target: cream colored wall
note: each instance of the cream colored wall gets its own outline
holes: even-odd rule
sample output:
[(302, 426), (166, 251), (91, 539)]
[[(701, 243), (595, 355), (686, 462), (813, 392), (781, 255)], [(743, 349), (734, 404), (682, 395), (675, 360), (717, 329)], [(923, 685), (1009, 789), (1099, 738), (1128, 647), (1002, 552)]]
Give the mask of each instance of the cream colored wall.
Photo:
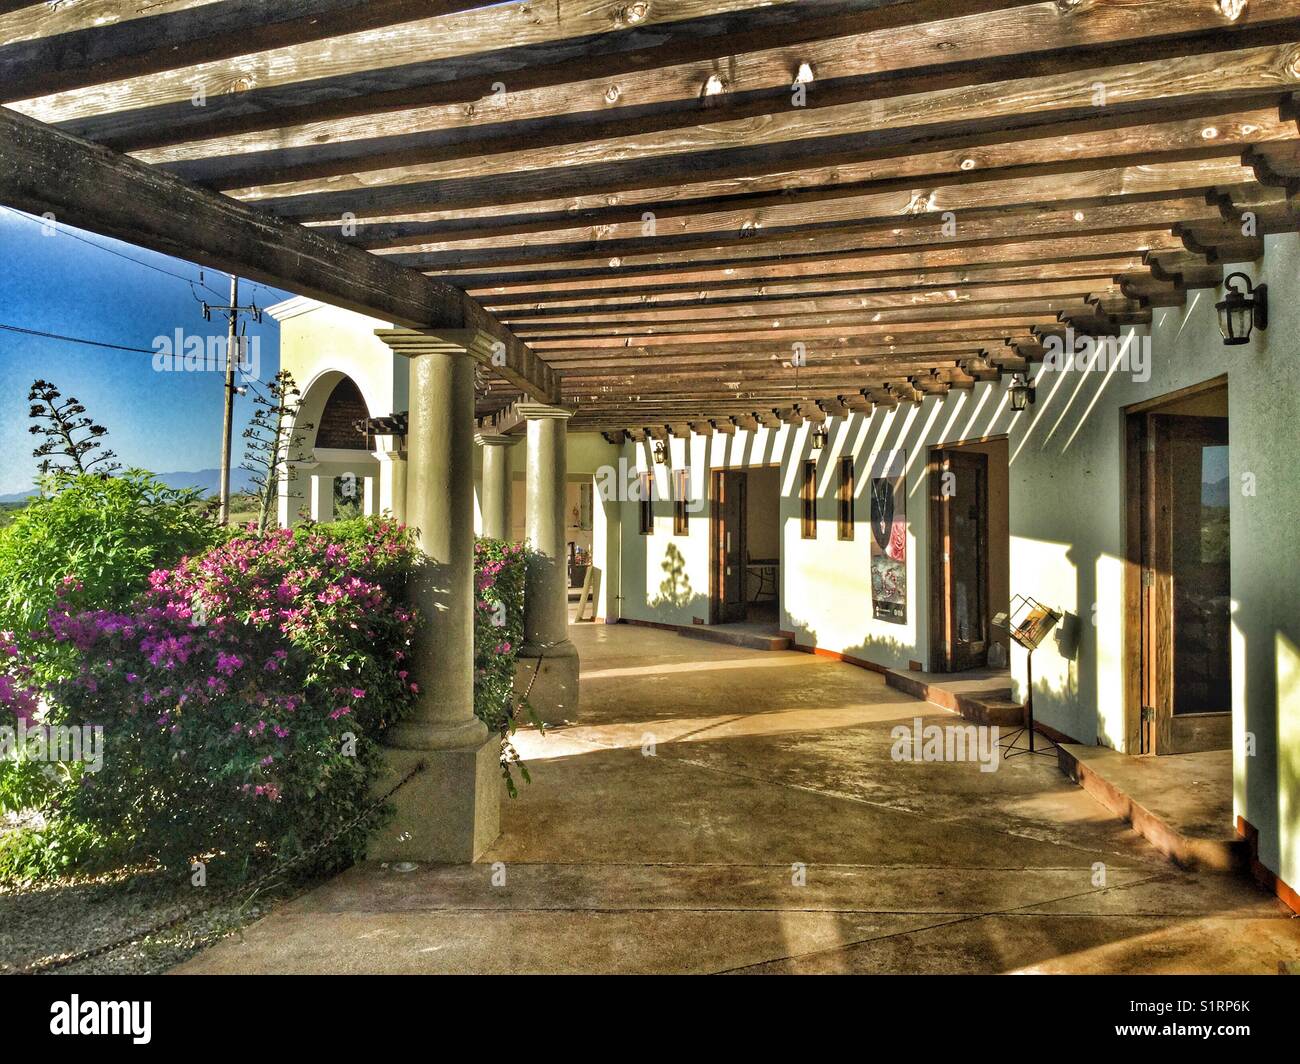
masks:
[[(1124, 407), (1228, 374), (1230, 472), (1236, 488), (1231, 505), (1233, 636), (1234, 801), (1237, 813), (1260, 830), (1260, 860), (1294, 887), (1300, 880), (1300, 614), (1300, 487), (1295, 458), (1300, 437), (1300, 304), (1300, 236), (1268, 236), (1261, 262), (1232, 266), (1269, 285), (1271, 326), (1244, 347), (1224, 347), (1212, 309), (1222, 290), (1192, 290), (1184, 308), (1155, 309), (1151, 328), (1152, 378), (1143, 384), (1124, 373), (1040, 372), (1037, 404), (1014, 425), (1011, 442), (1012, 590), (1031, 593), (1067, 614), (1062, 630), (1034, 655), (1035, 702), (1038, 718), (1083, 741), (1125, 748), (1122, 571), (1124, 544), (1122, 475)], [(1017, 683), (1023, 695), (1025, 668), (1023, 651), (1012, 654)], [(1248, 754), (1247, 733), (1253, 738), (1255, 754)], [(1243, 493), (1253, 477), (1255, 494)]]
[(408, 362), (394, 354), (374, 333), (375, 329), (392, 327), (390, 323), (334, 307), (318, 304), (311, 309), (281, 319), (280, 359), (282, 368), (292, 373), (304, 397), (317, 379), (328, 372), (340, 372), (352, 378), (362, 393), (372, 416), (383, 416), (408, 409)]
[[(604, 468), (617, 465), (619, 450), (598, 433), (570, 432), (567, 436), (566, 542), (571, 540), (592, 553), (592, 564), (597, 570), (597, 619), (618, 619), (619, 536), (621, 530), (617, 520), (617, 501), (603, 501), (595, 489), (597, 473)], [(526, 537), (526, 498), (525, 475), (527, 460), (527, 441), (522, 435), (510, 449), (511, 473), (511, 539), (522, 542)], [(578, 528), (571, 520), (574, 508), (578, 506), (581, 484), (593, 485), (592, 527), (589, 531)], [(475, 481), (475, 531), (482, 528), (481, 497), (482, 456), (480, 448), (476, 448), (473, 474)]]
[(307, 428), (299, 430), (304, 445), (292, 452), (294, 477), (281, 483), (279, 495), (279, 519), (283, 524), (295, 521), (309, 514), (312, 476), (336, 478), (349, 474), (367, 480), (367, 486), (377, 497), (386, 494), (379, 488), (380, 464), (376, 457), (367, 453), (314, 448), (315, 430), (329, 395), (344, 376), (351, 378), (360, 390), (371, 416), (384, 416), (407, 408), (408, 364), (374, 335), (374, 329), (389, 327), (390, 323), (298, 297), (267, 309), (280, 323), (280, 368), (291, 373), (301, 393), (301, 405), (297, 422)]
[[(673, 536), (672, 505), (666, 494), (670, 468), (690, 467), (696, 490), (707, 491), (709, 469), (780, 466), (781, 628), (795, 633), (797, 642), (849, 654), (888, 666), (906, 668), (911, 660), (928, 663), (928, 500), (925, 469), (930, 445), (1007, 434), (1012, 420), (1004, 381), (951, 392), (944, 403), (932, 397), (921, 404), (828, 420), (829, 440), (820, 453), (811, 451), (809, 425), (670, 440), (670, 467), (654, 466), (661, 495), (655, 505), (655, 535), (639, 536), (636, 504), (623, 505), (623, 617), (680, 625), (707, 621), (709, 592), (709, 524), (707, 508), (691, 517), (688, 536)], [(869, 483), (873, 457), (899, 448), (907, 451), (908, 607), (904, 625), (873, 618), (870, 586)], [(855, 538), (841, 542), (837, 535), (836, 474), (840, 456), (854, 456), (856, 473)], [(802, 461), (809, 456), (818, 460), (818, 521), (815, 541), (801, 538), (798, 478)], [(652, 467), (648, 443), (624, 445), (625, 457), (639, 471)]]

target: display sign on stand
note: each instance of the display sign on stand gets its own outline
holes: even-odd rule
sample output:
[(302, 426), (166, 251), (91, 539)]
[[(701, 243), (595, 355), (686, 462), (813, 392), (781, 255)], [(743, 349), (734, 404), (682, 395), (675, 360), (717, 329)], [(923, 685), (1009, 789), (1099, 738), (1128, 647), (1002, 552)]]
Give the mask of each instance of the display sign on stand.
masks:
[[(1014, 596), (1009, 615), (999, 615), (993, 623), (1004, 622), (1013, 640), (1027, 651), (1026, 705), (1026, 725), (1012, 733), (1009, 742), (1002, 746), (1004, 759), (1017, 754), (1052, 754), (1058, 745), (1044, 735), (1049, 748), (1037, 749), (1035, 743), (1035, 730), (1033, 710), (1033, 684), (1032, 653), (1063, 616), (1029, 596)], [(1023, 748), (1017, 745), (1021, 736), (1028, 734), (1027, 746)]]

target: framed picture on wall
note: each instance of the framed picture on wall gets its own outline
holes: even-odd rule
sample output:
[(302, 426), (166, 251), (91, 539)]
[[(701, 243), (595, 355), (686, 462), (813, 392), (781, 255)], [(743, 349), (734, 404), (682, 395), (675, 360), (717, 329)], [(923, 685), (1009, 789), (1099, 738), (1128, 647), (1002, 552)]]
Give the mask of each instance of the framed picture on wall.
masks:
[(869, 481), (870, 497), (870, 558), (873, 614), (874, 618), (902, 624), (906, 622), (907, 567), (906, 496), (906, 452), (901, 450), (880, 453), (873, 457)]

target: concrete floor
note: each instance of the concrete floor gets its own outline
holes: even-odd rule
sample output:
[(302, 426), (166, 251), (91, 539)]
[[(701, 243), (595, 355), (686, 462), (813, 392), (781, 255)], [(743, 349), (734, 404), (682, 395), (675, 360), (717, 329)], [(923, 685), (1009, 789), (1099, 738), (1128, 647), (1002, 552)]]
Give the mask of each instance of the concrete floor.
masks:
[(921, 715), (927, 723), (962, 723), (956, 716), (886, 687), (879, 675), (798, 652), (757, 652), (635, 626), (574, 625), (583, 664), (581, 724), (518, 737), (534, 781), (503, 808), (503, 835), (481, 864), (398, 872), (375, 864), (357, 867), (180, 966), (184, 972), (1268, 972), (1300, 958), (1300, 925), (1281, 904), (1238, 877), (1180, 871), (1059, 772), (1054, 757), (1017, 757), (986, 774), (975, 764), (894, 762), (889, 729)]

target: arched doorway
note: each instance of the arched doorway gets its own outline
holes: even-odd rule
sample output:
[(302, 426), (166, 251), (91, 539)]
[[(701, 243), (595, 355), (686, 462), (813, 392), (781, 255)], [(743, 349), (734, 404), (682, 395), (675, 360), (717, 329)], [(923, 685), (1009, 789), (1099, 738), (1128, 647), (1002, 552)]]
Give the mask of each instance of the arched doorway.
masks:
[(384, 508), (380, 486), (380, 457), (375, 440), (359, 426), (371, 417), (370, 407), (356, 381), (342, 372), (330, 370), (320, 374), (303, 390), (286, 477), (280, 483), (280, 523), (287, 526), (305, 518), (320, 522), (364, 514), (379, 514)]

